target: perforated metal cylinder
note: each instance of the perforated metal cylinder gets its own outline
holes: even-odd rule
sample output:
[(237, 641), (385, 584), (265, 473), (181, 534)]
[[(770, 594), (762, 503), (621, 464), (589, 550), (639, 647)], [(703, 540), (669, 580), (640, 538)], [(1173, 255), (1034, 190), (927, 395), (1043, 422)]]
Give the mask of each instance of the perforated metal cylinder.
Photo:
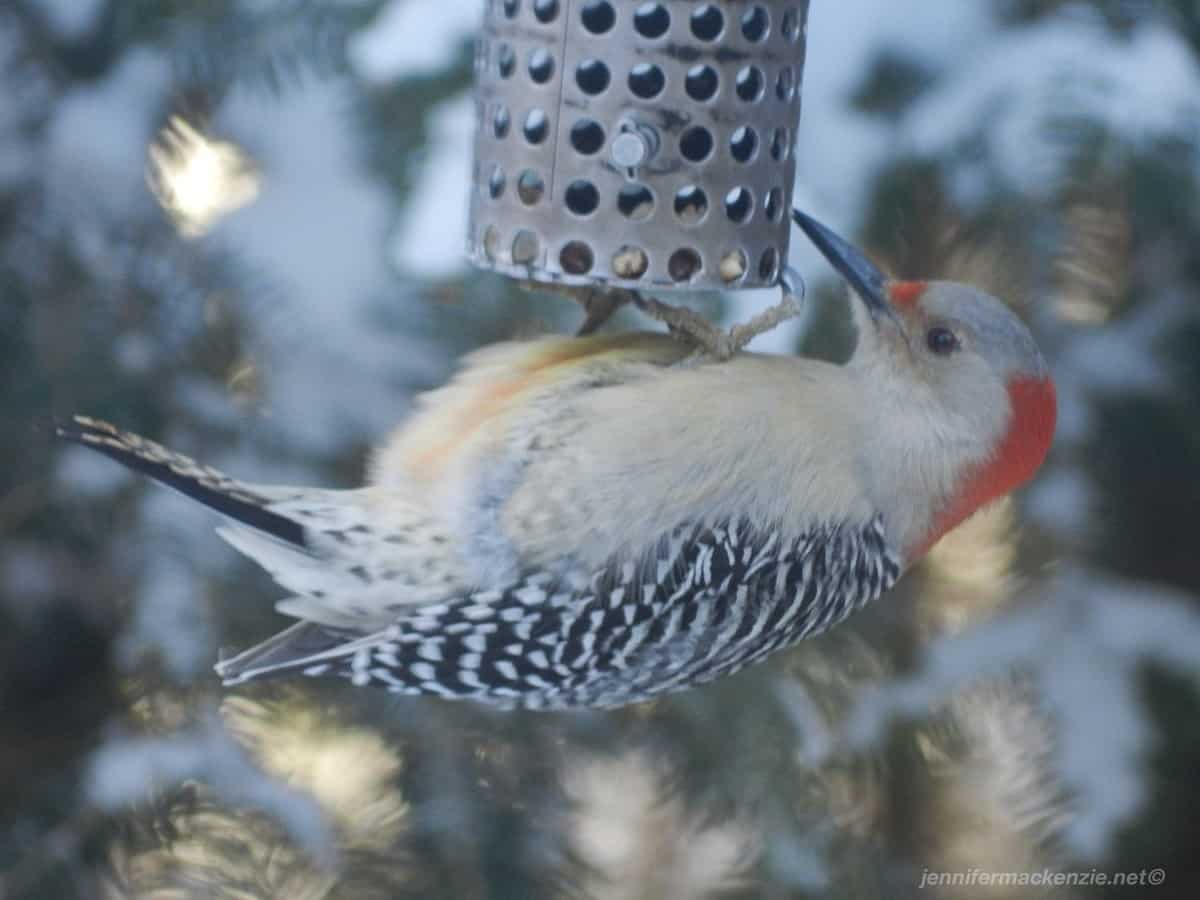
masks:
[(477, 130), (467, 253), (476, 265), (525, 279), (578, 284), (605, 283), (627, 287), (746, 288), (776, 284), (790, 237), (788, 219), (794, 175), (793, 142), (799, 118), (808, 0), (727, 0), (720, 2), (613, 0), (488, 0), (476, 58)]

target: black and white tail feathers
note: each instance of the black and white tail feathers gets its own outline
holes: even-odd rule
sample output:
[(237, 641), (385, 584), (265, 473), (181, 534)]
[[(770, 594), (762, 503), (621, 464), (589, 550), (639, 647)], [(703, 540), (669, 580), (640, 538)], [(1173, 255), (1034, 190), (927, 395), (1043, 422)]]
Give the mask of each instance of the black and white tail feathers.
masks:
[(139, 472), (241, 524), (298, 548), (309, 549), (304, 526), (298, 521), (268, 509), (272, 499), (210, 467), (203, 466), (190, 458), (137, 435), (123, 431), (106, 422), (76, 415), (72, 420), (56, 423), (56, 433), (60, 438), (86, 446), (106, 455), (132, 470)]
[(225, 541), (263, 567), (280, 585), (294, 593), (276, 604), (280, 611), (304, 620), (262, 643), (216, 665), (217, 671), (226, 684), (287, 672), (348, 653), (396, 618), (398, 607), (429, 600), (429, 588), (412, 573), (418, 571), (434, 582), (447, 580), (435, 565), (449, 541), (431, 524), (427, 513), (396, 498), (382, 512), (367, 499), (368, 490), (343, 490), (245, 484), (156, 443), (102, 421), (81, 416), (56, 425), (58, 436), (102, 453), (232, 520), (216, 530)]

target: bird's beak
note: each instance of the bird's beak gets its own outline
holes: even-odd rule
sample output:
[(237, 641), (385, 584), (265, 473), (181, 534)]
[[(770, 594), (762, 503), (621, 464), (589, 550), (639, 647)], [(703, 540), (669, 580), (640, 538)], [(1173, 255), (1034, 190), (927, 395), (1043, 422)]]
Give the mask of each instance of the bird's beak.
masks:
[(798, 210), (793, 210), (793, 219), (823, 255), (862, 300), (873, 320), (878, 322), (881, 317), (888, 317), (904, 330), (903, 325), (888, 299), (887, 287), (889, 279), (859, 250), (825, 226)]

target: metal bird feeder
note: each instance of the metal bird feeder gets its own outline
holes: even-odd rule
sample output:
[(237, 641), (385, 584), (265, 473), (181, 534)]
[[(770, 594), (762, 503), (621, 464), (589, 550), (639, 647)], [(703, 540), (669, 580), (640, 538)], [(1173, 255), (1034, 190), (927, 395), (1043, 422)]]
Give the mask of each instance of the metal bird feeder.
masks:
[(547, 283), (693, 289), (769, 287), (777, 283), (789, 243), (789, 214), (795, 165), (791, 148), (799, 120), (808, 0), (728, 0), (721, 2), (610, 0), (488, 0), (476, 57), (476, 136), (467, 251), (474, 264), (518, 278)]

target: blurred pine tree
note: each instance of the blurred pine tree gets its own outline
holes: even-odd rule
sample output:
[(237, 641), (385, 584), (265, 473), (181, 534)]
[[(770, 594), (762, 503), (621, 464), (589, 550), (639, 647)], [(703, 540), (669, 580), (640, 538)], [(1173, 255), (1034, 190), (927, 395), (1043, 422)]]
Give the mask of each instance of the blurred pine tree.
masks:
[[(1174, 587), (1200, 597), (1194, 521), (1200, 502), (1200, 329), (1194, 297), (1200, 284), (1200, 116), (1156, 129), (1138, 117), (1145, 96), (1179, 97), (1167, 59), (1134, 51), (1151, 37), (1200, 60), (1200, 8), (1191, 2), (994, 0), (957, 49), (938, 42), (932, 18), (963, 14), (952, 0), (900, 13), (890, 3), (814, 1), (809, 90), (821, 90), (821, 35), (862, 34), (864, 50), (845, 96), (807, 95), (800, 178), (820, 196), (820, 141), (839, 139), (863, 202), (841, 215), (898, 275), (955, 277), (1024, 298), (1064, 390), (1064, 426), (1050, 471), (1023, 504), (1002, 507), (951, 536), (889, 599), (842, 628), (758, 669), (700, 691), (606, 714), (507, 715), (429, 700), (395, 700), (337, 684), (261, 685), (223, 697), (205, 670), (217, 647), (240, 645), (276, 626), (275, 588), (213, 540), (208, 520), (81, 453), (53, 446), (46, 424), (78, 410), (110, 418), (252, 478), (353, 484), (372, 438), (403, 415), (412, 393), (442, 381), (455, 355), (493, 339), (574, 323), (571, 305), (527, 295), (488, 275), (403, 272), (389, 262), (394, 235), (437, 152), (436, 116), (451, 119), (470, 81), (470, 37), (454, 38), (439, 66), (366, 78), (347, 48), (402, 0), (13, 1), (0, 8), (0, 489), (0, 897), (912, 897), (923, 870), (1169, 869), (1157, 896), (1195, 896), (1197, 828), (1186, 802), (1199, 788), (1195, 678), (1153, 663), (1138, 680), (1152, 731), (1146, 801), (1099, 862), (1080, 857), (1066, 836), (1077, 810), (1062, 771), (1056, 722), (1032, 672), (985, 678), (930, 714), (889, 728), (879, 745), (846, 747), (843, 730), (870, 691), (917, 676), (940, 642), (1051, 593), (1047, 562)], [(145, 182), (149, 150), (175, 117), (243, 152), (263, 194), (196, 235), (180, 234)], [(853, 342), (830, 284), (812, 285), (822, 313), (796, 341), (807, 352), (843, 357)], [(1071, 67), (1078, 45), (1122, 63), (1110, 109), (1077, 100)], [(339, 862), (325, 868), (305, 851), (306, 807), (279, 798), (281, 782), (314, 796), (328, 818)], [(104, 805), (92, 754), (118, 737), (144, 741), (109, 776), (131, 782), (125, 804)], [(210, 759), (152, 739), (230, 733)], [(1044, 892), (941, 888), (942, 897), (1041, 896)], [(230, 747), (241, 747), (267, 775), (251, 779)], [(1054, 896), (1101, 897), (1099, 889), (1068, 888)], [(897, 19), (893, 33), (864, 21)], [(1165, 68), (1134, 71), (1150, 55)]]

